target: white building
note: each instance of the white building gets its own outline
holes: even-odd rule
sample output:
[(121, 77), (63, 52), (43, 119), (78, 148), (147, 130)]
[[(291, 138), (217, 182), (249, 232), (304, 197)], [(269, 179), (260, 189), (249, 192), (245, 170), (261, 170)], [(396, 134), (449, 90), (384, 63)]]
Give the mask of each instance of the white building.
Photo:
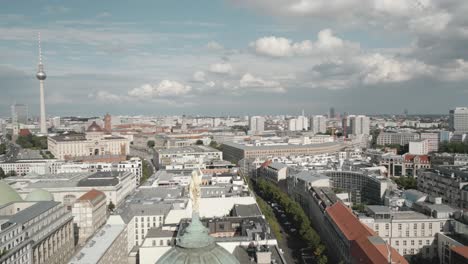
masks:
[(439, 148), (439, 145), (440, 137), (439, 133), (421, 133), (420, 138), (423, 140), (427, 140), (428, 142), (428, 152), (437, 152)]
[(464, 132), (462, 133), (468, 132), (468, 107), (457, 107), (453, 110), (450, 110), (449, 115), (449, 126), (451, 131), (460, 132)]
[(311, 118), (311, 122), (310, 128), (311, 126), (311, 131), (316, 134), (319, 133), (326, 133), (326, 117), (321, 115), (316, 115)]
[(386, 206), (373, 206), (367, 206), (368, 212), (367, 217), (360, 217), (361, 222), (367, 225), (402, 255), (414, 255), (420, 253), (425, 258), (431, 258), (437, 255), (437, 250), (436, 235), (441, 232), (445, 232), (449, 231), (449, 218), (438, 218), (430, 217), (414, 211), (399, 211), (395, 212)]
[(294, 118), (289, 120), (289, 124), (288, 127), (289, 131), (304, 131), (309, 129), (309, 122), (308, 118), (303, 115), (302, 116), (298, 116), (298, 118)]
[(259, 134), (263, 133), (264, 130), (265, 118), (260, 116), (251, 116), (249, 122), (249, 132), (252, 134)]
[(85, 134), (66, 134), (48, 137), (48, 150), (58, 159), (65, 160), (77, 157), (111, 155), (118, 155), (125, 156), (129, 154), (130, 139), (106, 134), (104, 130), (94, 121), (88, 128)]
[(366, 116), (362, 115), (359, 115), (355, 116), (349, 116), (351, 129), (351, 133), (354, 135), (369, 135), (370, 133), (370, 118)]
[(425, 140), (420, 139), (422, 140), (414, 141), (410, 141), (409, 144), (409, 152), (410, 154), (419, 155), (424, 155), (428, 154), (429, 150), (429, 145), (428, 140), (424, 139)]
[(207, 162), (215, 160), (222, 160), (223, 156), (222, 152), (216, 149), (207, 146), (203, 146), (191, 146), (178, 148), (166, 149), (162, 149), (155, 152), (154, 160), (158, 169), (165, 169), (165, 166), (169, 165), (180, 164), (199, 164), (201, 165)]
[(85, 173), (74, 173), (60, 174), (32, 175), (21, 177), (8, 177), (6, 181), (12, 183), (12, 185), (22, 197), (26, 197), (30, 192), (36, 189), (42, 189), (50, 192), (53, 196), (55, 201), (61, 201), (70, 211), (77, 198), (94, 189), (101, 191), (107, 196), (107, 205), (111, 202), (117, 206), (130, 194), (136, 189), (136, 177), (133, 173), (127, 172), (95, 172), (93, 173), (87, 172)]

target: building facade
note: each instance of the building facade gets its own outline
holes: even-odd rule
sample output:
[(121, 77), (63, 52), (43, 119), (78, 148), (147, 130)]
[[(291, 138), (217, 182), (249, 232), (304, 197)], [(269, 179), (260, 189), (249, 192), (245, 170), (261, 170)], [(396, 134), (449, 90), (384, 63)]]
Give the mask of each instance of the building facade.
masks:
[(451, 131), (464, 133), (468, 132), (468, 107), (457, 107), (454, 109), (449, 111), (449, 127)]
[(429, 152), (429, 143), (427, 139), (423, 139), (415, 141), (410, 141), (409, 144), (409, 153), (415, 155), (427, 155)]
[(0, 258), (0, 263), (30, 263), (37, 264), (44, 263), (59, 264), (66, 263), (72, 256), (74, 249), (74, 242), (72, 216), (61, 203), (50, 201), (41, 201), (37, 202), (13, 202), (0, 207), (0, 214), (1, 218), (0, 237), (1, 238), (0, 249), (4, 253)]
[(326, 121), (327, 121), (326, 117), (321, 115), (316, 115), (312, 117), (311, 118), (310, 124), (311, 130), (314, 134), (321, 133), (326, 133), (326, 129), (327, 129), (326, 125)]
[(104, 193), (93, 189), (89, 191), (77, 199), (73, 205), (72, 214), (74, 218), (74, 223), (76, 227), (75, 232), (79, 233), (78, 234), (78, 243), (82, 245), (86, 242), (88, 238), (92, 236), (95, 232), (98, 229), (106, 222), (107, 218), (107, 203), (106, 197)]
[(57, 159), (66, 160), (72, 159), (78, 157), (94, 156), (113, 155), (118, 155), (125, 156), (129, 154), (130, 141), (126, 138), (117, 136), (107, 135), (103, 129), (94, 121), (88, 128), (85, 134), (66, 134), (48, 137), (48, 149)]

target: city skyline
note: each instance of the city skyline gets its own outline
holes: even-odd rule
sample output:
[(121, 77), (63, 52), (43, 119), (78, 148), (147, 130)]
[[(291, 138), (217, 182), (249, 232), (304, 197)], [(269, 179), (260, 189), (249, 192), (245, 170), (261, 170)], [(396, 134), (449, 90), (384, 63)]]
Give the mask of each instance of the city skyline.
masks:
[(42, 32), (43, 52), (47, 67), (46, 103), (48, 115), (96, 115), (107, 112), (115, 114), (199, 114), (203, 115), (290, 114), (299, 115), (303, 108), (307, 114), (325, 114), (332, 105), (338, 113), (347, 112), (359, 114), (402, 113), (405, 108), (411, 113), (443, 114), (458, 105), (465, 105), (464, 99), (468, 89), (468, 53), (462, 48), (466, 37), (467, 22), (463, 18), (468, 5), (459, 1), (386, 1), (382, 0), (352, 1), (289, 1), (240, 0), (236, 1), (179, 1), (175, 3), (154, 3), (146, 0), (136, 6), (120, 1), (111, 6), (105, 4), (83, 1), (76, 3), (54, 1), (14, 2), (4, 6), (0, 12), (0, 93), (0, 116), (9, 116), (11, 101), (28, 105), (31, 117), (39, 116), (39, 90), (34, 76), (37, 64), (37, 32)]

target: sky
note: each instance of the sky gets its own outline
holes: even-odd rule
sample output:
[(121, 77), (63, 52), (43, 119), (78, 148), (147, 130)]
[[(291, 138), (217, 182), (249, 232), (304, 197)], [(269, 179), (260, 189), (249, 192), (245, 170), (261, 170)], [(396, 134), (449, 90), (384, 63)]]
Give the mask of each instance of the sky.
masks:
[(196, 115), (300, 114), (303, 110), (308, 114), (323, 114), (332, 106), (338, 111), (358, 114), (401, 113), (407, 108), (409, 113), (426, 114), (448, 113), (451, 108), (468, 105), (468, 1), (452, 0), (186, 0), (169, 1), (156, 0), (119, 1), (0, 0), (0, 116), (9, 116), (12, 102), (28, 104), (31, 117), (39, 113), (39, 84), (35, 77), (38, 60), (37, 34), (41, 32), (44, 65), (48, 77), (45, 81), (47, 115), (102, 115), (108, 112), (117, 115), (168, 115), (177, 114)]

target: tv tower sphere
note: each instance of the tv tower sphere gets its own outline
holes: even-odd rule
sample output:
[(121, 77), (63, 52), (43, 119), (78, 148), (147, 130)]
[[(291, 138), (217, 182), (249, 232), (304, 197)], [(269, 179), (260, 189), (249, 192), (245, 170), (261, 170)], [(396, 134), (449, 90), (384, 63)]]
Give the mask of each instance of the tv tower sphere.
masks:
[(47, 76), (46, 75), (44, 71), (38, 71), (36, 75), (36, 78), (39, 80), (45, 80)]

